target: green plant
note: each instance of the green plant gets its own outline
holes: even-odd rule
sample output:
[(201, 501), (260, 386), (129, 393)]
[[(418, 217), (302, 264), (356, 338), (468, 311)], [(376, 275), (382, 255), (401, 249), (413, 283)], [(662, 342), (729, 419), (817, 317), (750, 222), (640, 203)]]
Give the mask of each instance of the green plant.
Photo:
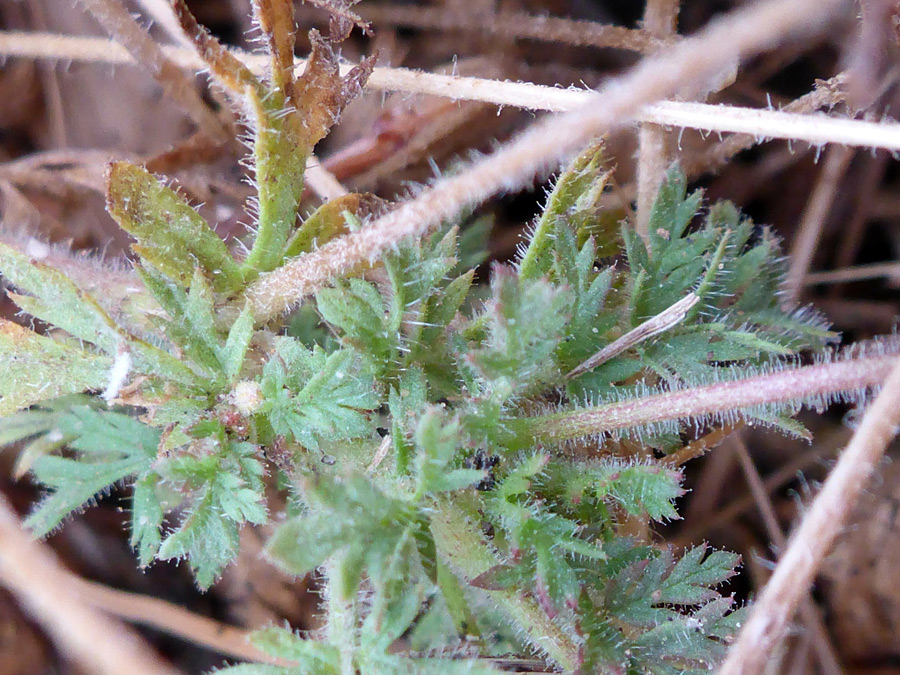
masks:
[(493, 265), (488, 290), (474, 285), (475, 271), (461, 265), (455, 226), (401, 246), (316, 292), (310, 310), (262, 324), (257, 279), (339, 236), (360, 231), (372, 199), (354, 194), (326, 203), (298, 223), (306, 160), (372, 68), (369, 62), (342, 79), (329, 42), (312, 33), (313, 53), (302, 77), (294, 78), (291, 3), (255, 3), (271, 56), (270, 80), (260, 80), (219, 46), (177, 2), (178, 16), (220, 82), (241, 98), (254, 124), (253, 154), (259, 198), (255, 238), (239, 259), (180, 195), (140, 167), (116, 162), (109, 170), (109, 212), (134, 238), (142, 289), (123, 304), (118, 293), (91, 296), (62, 273), (8, 246), (0, 246), (0, 269), (19, 308), (52, 327), (40, 334), (10, 322), (0, 323), (0, 357), (8, 375), (0, 385), (0, 442), (26, 441), (18, 464), (49, 490), (28, 521), (36, 535), (44, 535), (113, 486), (126, 481), (132, 492), (132, 543), (143, 566), (157, 559), (185, 559), (206, 589), (236, 555), (240, 527), (269, 521), (264, 489), (275, 482), (288, 492), (289, 516), (267, 545), (272, 561), (298, 576), (320, 568), (326, 573), (325, 629), (312, 640), (272, 627), (254, 635), (259, 649), (294, 666), (246, 664), (229, 673), (495, 673), (487, 657), (530, 648), (567, 672), (706, 672), (721, 658), (742, 614), (717, 588), (736, 572), (737, 556), (700, 547), (679, 552), (653, 543), (650, 526), (677, 517), (676, 500), (682, 494), (679, 452), (690, 437), (740, 421), (805, 433), (792, 417), (802, 403), (818, 404), (874, 386), (885, 363), (883, 344), (804, 368), (795, 357), (804, 350), (820, 351), (833, 336), (814, 312), (779, 306), (780, 256), (774, 237), (722, 203), (701, 214), (701, 193), (688, 194), (683, 174), (671, 169), (653, 207), (647, 241), (601, 214), (598, 204), (607, 177), (600, 145), (589, 148), (560, 176), (528, 245), (514, 265)]

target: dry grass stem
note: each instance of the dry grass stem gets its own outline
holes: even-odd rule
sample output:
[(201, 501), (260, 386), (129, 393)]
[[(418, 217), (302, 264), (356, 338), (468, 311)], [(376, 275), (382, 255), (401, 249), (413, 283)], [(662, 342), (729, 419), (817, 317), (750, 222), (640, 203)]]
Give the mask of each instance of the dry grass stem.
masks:
[(449, 11), (442, 7), (418, 7), (410, 5), (374, 5), (365, 7), (366, 18), (376, 25), (388, 25), (447, 31), (476, 32), (508, 38), (534, 40), (581, 47), (612, 48), (642, 52), (651, 52), (673, 41), (669, 39), (661, 37), (648, 30), (632, 29), (587, 21), (545, 16), (536, 16), (518, 12), (503, 12), (488, 14), (473, 12), (460, 13)]
[[(676, 546), (687, 546), (694, 542), (708, 537), (709, 533), (726, 526), (743, 513), (754, 506), (756, 501), (752, 494), (746, 494), (732, 500), (718, 508), (708, 510), (710, 517), (701, 519), (694, 519), (698, 524), (686, 528), (670, 540)], [(819, 446), (809, 449), (780, 468), (764, 478), (764, 487), (770, 492), (779, 489), (797, 478), (798, 474), (819, 462), (830, 453), (824, 452)]]
[(778, 40), (810, 33), (820, 28), (845, 5), (841, 0), (799, 0), (786, 7), (780, 1), (768, 0), (725, 16), (694, 36), (641, 63), (633, 72), (603, 87), (599, 92), (604, 106), (586, 105), (568, 114), (537, 122), (501, 149), (452, 177), (440, 180), (434, 186), (358, 232), (329, 243), (317, 251), (301, 257), (256, 282), (246, 293), (255, 317), (262, 322), (275, 317), (338, 276), (349, 275), (408, 237), (423, 236), (442, 222), (497, 193), (520, 188), (553, 170), (592, 140), (633, 119), (644, 106), (679, 91), (702, 90), (715, 78), (720, 68), (776, 44)]
[(772, 577), (750, 610), (750, 616), (731, 649), (719, 675), (732, 675), (763, 672), (767, 658), (783, 636), (788, 622), (802, 598), (806, 595), (814, 577), (862, 491), (881, 459), (888, 444), (895, 436), (900, 419), (900, 361), (895, 358), (883, 389), (867, 411), (860, 425), (804, 517), (801, 524), (791, 540)]
[(732, 424), (726, 424), (706, 434), (658, 460), (660, 464), (676, 467), (681, 466), (692, 460), (700, 457), (719, 446), (733, 433), (744, 426), (743, 421)]
[(366, 474), (369, 475), (374, 474), (373, 473), (386, 457), (392, 446), (391, 435), (386, 435), (383, 439), (370, 464), (366, 470)]
[[(669, 165), (669, 141), (667, 131), (658, 125), (650, 123), (643, 123), (638, 131), (637, 197), (637, 206), (635, 226), (637, 233), (647, 240), (650, 215), (654, 201)], [(643, 29), (658, 37), (665, 38), (675, 36), (677, 29), (677, 20), (680, 9), (680, 0), (647, 0), (644, 14)]]
[[(765, 527), (769, 540), (778, 551), (785, 550), (786, 539), (779, 523), (775, 509), (770, 496), (743, 440), (739, 435), (735, 435), (732, 439), (739, 462)], [(811, 597), (808, 595), (801, 601), (800, 612), (814, 649), (814, 655), (818, 660), (824, 675), (842, 675), (843, 671), (820, 615)]]
[[(791, 139), (818, 145), (832, 143), (900, 151), (900, 124), (871, 122), (824, 115), (798, 114), (837, 103), (844, 98), (838, 76), (827, 82), (835, 87), (824, 87), (788, 105), (781, 111), (674, 101), (658, 102), (633, 112), (632, 117), (638, 121), (720, 133), (738, 133), (743, 135), (729, 140), (717, 153), (720, 159), (709, 158), (710, 164), (721, 164), (739, 151), (767, 139)], [(578, 89), (561, 89), (528, 83), (443, 75), (397, 68), (375, 68), (366, 86), (374, 90), (410, 92), (552, 112), (564, 112), (586, 107), (597, 98), (596, 92)], [(0, 55), (70, 62), (74, 61), (122, 65), (134, 63), (127, 51), (116, 42), (96, 38), (70, 37), (53, 34), (0, 31)], [(193, 51), (169, 47), (162, 50), (178, 65), (198, 69), (204, 66)], [(253, 70), (262, 69), (263, 61), (257, 56), (234, 51)], [(303, 68), (306, 60), (296, 60), (296, 68)], [(341, 67), (342, 75), (350, 71), (351, 65)]]
[(335, 199), (349, 194), (349, 192), (331, 172), (321, 164), (317, 157), (312, 156), (307, 162), (305, 177), (306, 184), (324, 201)]
[(101, 614), (84, 602), (70, 583), (71, 575), (63, 570), (48, 548), (32, 539), (22, 528), (16, 515), (6, 498), (0, 495), (0, 582), (14, 594), (37, 622), (44, 628), (64, 654), (78, 661), (88, 672), (100, 675), (120, 675), (124, 672), (145, 675), (177, 675), (178, 671), (164, 664), (140, 637), (122, 624)]
[(848, 283), (869, 280), (879, 278), (886, 278), (892, 280), (900, 279), (900, 262), (888, 262), (854, 266), (830, 271), (817, 272), (808, 274), (803, 279), (804, 285), (818, 285)]
[(839, 184), (843, 180), (853, 156), (853, 150), (842, 146), (834, 146), (829, 149), (814, 189), (807, 203), (791, 248), (790, 262), (784, 289), (784, 301), (786, 305), (795, 305), (799, 300), (805, 277), (811, 266), (813, 258), (820, 236), (839, 191)]
[(191, 42), (181, 29), (181, 27), (174, 14), (171, 5), (165, 0), (137, 0), (137, 2), (147, 15), (153, 20), (156, 25), (160, 26), (167, 36), (176, 43), (186, 47), (191, 47)]
[(232, 658), (269, 663), (279, 662), (254, 647), (248, 641), (249, 631), (213, 620), (189, 611), (179, 606), (157, 598), (118, 590), (70, 575), (69, 583), (77, 592), (78, 597), (90, 606), (124, 620), (157, 629)]

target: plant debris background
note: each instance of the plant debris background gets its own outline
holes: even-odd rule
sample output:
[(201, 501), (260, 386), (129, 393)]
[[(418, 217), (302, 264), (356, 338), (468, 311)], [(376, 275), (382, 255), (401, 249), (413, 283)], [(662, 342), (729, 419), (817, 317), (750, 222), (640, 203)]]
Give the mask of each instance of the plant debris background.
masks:
[[(0, 236), (20, 243), (59, 242), (124, 267), (128, 241), (104, 211), (104, 169), (110, 159), (135, 160), (176, 179), (223, 236), (242, 233), (243, 203), (250, 193), (239, 160), (241, 147), (196, 143), (191, 122), (141, 68), (10, 59), (0, 68)], [(712, 173), (705, 162), (721, 138), (675, 129), (669, 132), (670, 155), (688, 166), (711, 200), (730, 199), (758, 222), (771, 224), (793, 250), (816, 189), (832, 201), (811, 248), (811, 270), (826, 271), (897, 260), (900, 249), (900, 204), (897, 163), (888, 153), (857, 149), (820, 149), (775, 140), (746, 150)], [(512, 14), (546, 15), (639, 28), (644, 4), (630, 0), (448, 0), (402, 4), (365, 0), (356, 9), (375, 29), (371, 38), (356, 34), (341, 46), (349, 62), (378, 51), (380, 64), (561, 86), (595, 86), (639, 61), (635, 51), (577, 45), (571, 34), (556, 40), (517, 37)], [(746, 599), (766, 582), (776, 556), (771, 525), (788, 533), (850, 433), (841, 408), (821, 416), (808, 412), (802, 419), (816, 434), (812, 445), (751, 429), (687, 466), (689, 491), (682, 504), (683, 520), (657, 532), (659, 537), (682, 544), (703, 542), (742, 553), (745, 567), (731, 589)], [(845, 530), (812, 595), (826, 631), (817, 632), (807, 613), (785, 645), (772, 672), (900, 673), (900, 597), (897, 466), (887, 464), (857, 508), (856, 523)], [(347, 110), (341, 123), (316, 152), (347, 187), (396, 200), (474, 151), (485, 152), (534, 119), (531, 112), (417, 95), (369, 92)], [(258, 555), (266, 533), (244, 529), (241, 556), (209, 594), (198, 594), (185, 568), (161, 562), (139, 571), (125, 535), (127, 495), (115, 492), (48, 539), (68, 568), (85, 578), (183, 606), (200, 615), (248, 628), (284, 621), (301, 630), (316, 627), (315, 579), (297, 581), (281, 575)], [(869, 2), (876, 23), (837, 25), (818, 40), (782, 47), (742, 66), (735, 82), (709, 100), (751, 107), (784, 106), (851, 65), (848, 105), (841, 90), (832, 97), (836, 113), (852, 114), (857, 105), (878, 118), (896, 112), (897, 8), (890, 2)], [(900, 267), (878, 277), (851, 282), (804, 285), (802, 297), (822, 309), (848, 342), (892, 331), (898, 311)], [(82, 673), (60, 658), (49, 640), (9, 595), (0, 589), (0, 674)], [(0, 28), (77, 35), (105, 35), (93, 19), (70, 0), (0, 0)], [(509, 259), (541, 206), (547, 184), (500, 197), (482, 206), (477, 215), (490, 219), (489, 251), (493, 259)], [(198, 0), (189, 3), (196, 16), (226, 43), (246, 50), (253, 47), (248, 0)], [(608, 144), (616, 183), (607, 197), (610, 209), (628, 213), (635, 195), (637, 127), (616, 134)], [(177, 667), (193, 674), (225, 663), (221, 656), (158, 631), (144, 630), (150, 642)], [(721, 0), (690, 0), (680, 9), (679, 32), (687, 35), (738, 3)], [(0, 454), (0, 488), (24, 514), (37, 497), (32, 485), (12, 479), (12, 453)], [(738, 442), (745, 445), (772, 501), (777, 523), (763, 521), (764, 502), (752, 495)], [(309, 5), (298, 5), (299, 54), (306, 54), (305, 28), (327, 29), (327, 14)], [(210, 104), (227, 117), (220, 93), (196, 79)], [(840, 669), (829, 668), (828, 651), (839, 659)], [(2, 316), (13, 318), (12, 306), (1, 304)], [(165, 42), (165, 32), (154, 26), (153, 35)]]

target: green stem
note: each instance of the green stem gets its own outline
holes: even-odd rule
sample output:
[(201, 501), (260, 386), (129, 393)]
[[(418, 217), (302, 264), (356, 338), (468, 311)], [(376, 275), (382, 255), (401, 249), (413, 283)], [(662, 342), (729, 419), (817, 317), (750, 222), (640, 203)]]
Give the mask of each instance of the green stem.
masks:
[[(439, 500), (431, 516), (431, 527), (438, 550), (450, 568), (469, 581), (501, 563), (479, 532), (477, 526), (461, 507), (460, 503), (445, 497)], [(546, 655), (567, 672), (575, 671), (579, 662), (578, 647), (567, 633), (544, 612), (533, 598), (518, 590), (483, 591), (506, 611), (511, 621), (521, 628), (531, 644), (543, 651)]]
[(250, 281), (260, 273), (271, 271), (280, 265), (283, 259), (287, 242), (296, 222), (299, 203), (303, 191), (305, 166), (309, 153), (308, 148), (300, 148), (287, 141), (286, 122), (276, 100), (258, 108), (259, 126), (254, 145), (256, 180), (258, 191), (258, 212), (257, 233), (252, 248), (244, 263), (245, 278)]
[(326, 585), (327, 638), (329, 643), (343, 646), (340, 657), (340, 675), (355, 675), (356, 671), (354, 660), (356, 637), (356, 625), (355, 588), (350, 588), (347, 582), (348, 576), (345, 569), (346, 561), (342, 555), (337, 555), (325, 565)]

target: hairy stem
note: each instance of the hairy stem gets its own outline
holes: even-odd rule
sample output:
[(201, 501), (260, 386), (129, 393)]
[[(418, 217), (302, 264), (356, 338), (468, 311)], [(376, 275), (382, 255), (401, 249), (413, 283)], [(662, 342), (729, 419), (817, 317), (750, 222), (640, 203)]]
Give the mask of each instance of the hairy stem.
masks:
[[(477, 529), (477, 523), (466, 517), (465, 512), (458, 504), (447, 499), (441, 499), (432, 513), (431, 528), (439, 551), (450, 567), (469, 581), (501, 563)], [(578, 663), (578, 648), (560, 626), (551, 620), (534, 599), (520, 591), (513, 590), (483, 591), (505, 611), (509, 617), (524, 633), (531, 644), (545, 653), (565, 671), (574, 671)]]
[(356, 642), (355, 635), (356, 623), (355, 588), (347, 588), (347, 571), (344, 569), (347, 563), (345, 557), (339, 554), (325, 565), (325, 569), (327, 581), (325, 593), (328, 641), (333, 644), (340, 644), (346, 646), (341, 652), (341, 675), (354, 675), (355, 669), (353, 661), (354, 651), (352, 647)]
[(670, 421), (700, 419), (723, 413), (733, 413), (753, 407), (823, 398), (880, 385), (894, 360), (895, 355), (872, 355), (808, 366), (665, 393), (550, 415), (527, 418), (522, 421), (526, 431), (538, 439), (561, 441)]

